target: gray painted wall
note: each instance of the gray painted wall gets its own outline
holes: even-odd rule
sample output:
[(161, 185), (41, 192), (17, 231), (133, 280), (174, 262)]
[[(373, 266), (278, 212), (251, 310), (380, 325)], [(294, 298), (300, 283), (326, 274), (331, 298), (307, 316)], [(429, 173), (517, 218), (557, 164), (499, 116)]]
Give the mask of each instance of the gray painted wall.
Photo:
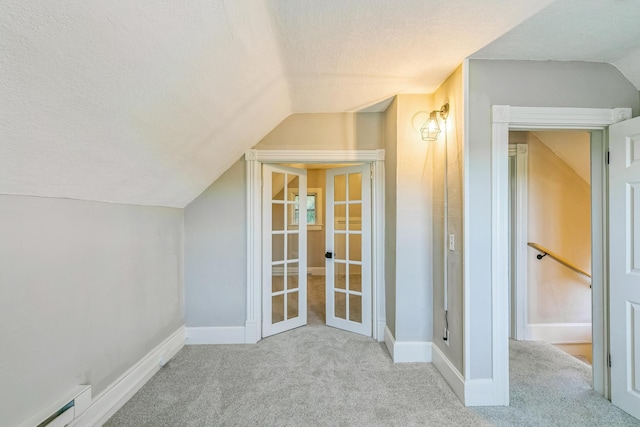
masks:
[(386, 325), (395, 338), (396, 332), (396, 221), (396, 205), (397, 201), (396, 197), (397, 167), (397, 98), (394, 99), (385, 112), (385, 219), (384, 223), (385, 229), (385, 295)]
[(190, 204), (185, 209), (185, 318), (187, 327), (216, 326), (244, 326), (246, 315), (246, 233), (245, 160), (239, 160)]
[(491, 173), (491, 105), (506, 104), (518, 106), (583, 107), (601, 108), (632, 107), (634, 117), (639, 113), (640, 102), (637, 89), (614, 67), (607, 64), (578, 62), (469, 60), (469, 102), (467, 162), (468, 188), (464, 191), (468, 196), (468, 206), (465, 210), (469, 215), (469, 228), (468, 232), (470, 293), (466, 298), (470, 306), (470, 346), (464, 350), (470, 361), (470, 372), (464, 374), (467, 379), (490, 378), (492, 369), (491, 342)]
[[(245, 160), (240, 159), (185, 209), (185, 314), (187, 326), (244, 326), (246, 305), (246, 205)], [(261, 150), (276, 149), (374, 149), (383, 148), (384, 115), (380, 113), (329, 113), (325, 114), (293, 114), (287, 118), (254, 147)]]
[(21, 196), (0, 195), (0, 425), (17, 425), (76, 385), (90, 383), (94, 397), (170, 335), (183, 325), (182, 273), (183, 210), (179, 209)]
[(307, 149), (312, 150), (325, 149), (348, 150), (363, 150), (384, 148), (384, 119), (382, 113), (300, 113), (289, 116), (258, 143), (254, 148), (262, 150), (277, 149)]
[(428, 154), (432, 147), (422, 140), (419, 132), (414, 127), (414, 117), (420, 111), (431, 111), (433, 98), (429, 95), (398, 95), (397, 149), (396, 170), (396, 217), (395, 221), (396, 241), (395, 285), (396, 311), (395, 340), (400, 341), (433, 341), (433, 320), (432, 225), (432, 159)]
[[(463, 327), (464, 320), (463, 261), (464, 246), (463, 231), (463, 157), (464, 108), (463, 101), (463, 71), (461, 65), (446, 80), (434, 94), (434, 109), (438, 109), (445, 103), (449, 103), (449, 116), (447, 120), (446, 139), (444, 129), (438, 140), (432, 144), (433, 172), (433, 288), (433, 326), (433, 342), (453, 364), (459, 372), (463, 373), (463, 344), (464, 340)], [(451, 251), (447, 249), (447, 281), (448, 313), (445, 321), (444, 298), (444, 254), (445, 244), (444, 221), (444, 178), (445, 140), (447, 144), (448, 169), (447, 173), (448, 215), (448, 228), (447, 235), (455, 235), (455, 249)], [(448, 346), (443, 339), (444, 329), (447, 323), (449, 331)]]

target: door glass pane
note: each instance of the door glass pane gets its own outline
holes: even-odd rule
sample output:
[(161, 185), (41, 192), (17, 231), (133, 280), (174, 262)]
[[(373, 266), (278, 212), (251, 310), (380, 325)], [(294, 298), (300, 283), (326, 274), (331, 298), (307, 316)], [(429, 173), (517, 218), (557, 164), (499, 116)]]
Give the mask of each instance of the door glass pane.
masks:
[(316, 224), (316, 200), (317, 194), (308, 194), (307, 197), (307, 223), (310, 224)]
[(349, 290), (351, 291), (362, 292), (362, 269), (361, 265), (351, 264), (349, 266)]
[(296, 200), (297, 197), (296, 197), (299, 193), (299, 177), (296, 175), (287, 175), (287, 179), (289, 180), (288, 187), (288, 192), (287, 199), (288, 201), (292, 201)]
[(299, 263), (287, 263), (287, 289), (297, 289), (299, 280)]
[(347, 213), (346, 205), (343, 204), (339, 205), (334, 205), (334, 230), (346, 230), (346, 211)]
[(298, 259), (299, 255), (299, 233), (292, 233), (287, 235), (287, 260), (291, 260)]
[(272, 234), (272, 261), (277, 262), (275, 261), (280, 261), (284, 260), (284, 234)]
[[(284, 290), (284, 274), (283, 270), (278, 272), (274, 272), (272, 275), (272, 292), (278, 292)], [(281, 266), (276, 266), (276, 268), (280, 269), (283, 267)]]
[(359, 295), (355, 295), (349, 294), (349, 320), (360, 323), (362, 322), (362, 297)]
[(284, 204), (272, 203), (272, 230), (277, 231), (281, 231), (285, 229), (285, 215)]
[(284, 295), (277, 295), (272, 297), (272, 324), (285, 320), (284, 317)]
[(349, 216), (349, 225), (348, 230), (361, 230), (361, 222), (362, 208), (360, 203), (355, 203), (353, 204), (349, 204), (349, 208), (348, 212)]
[(346, 201), (346, 175), (335, 175), (334, 178), (334, 201)]
[(287, 319), (290, 319), (298, 317), (298, 313), (299, 293), (297, 292), (292, 292), (287, 294)]
[(334, 241), (335, 259), (346, 260), (346, 235), (344, 234), (334, 233)]
[(348, 182), (349, 190), (349, 200), (351, 201), (358, 200), (362, 200), (361, 187), (361, 173), (356, 173), (352, 174), (349, 174)]
[[(291, 230), (293, 225), (295, 230), (299, 224), (299, 204), (300, 203), (296, 202), (295, 203), (291, 203), (287, 204), (287, 209), (289, 213), (289, 215), (287, 223), (287, 224)], [(297, 195), (296, 198), (297, 200)]]
[(338, 289), (346, 289), (346, 264), (342, 263), (334, 262), (334, 269), (335, 272), (334, 277), (334, 287)]
[(346, 319), (346, 294), (341, 292), (334, 292), (334, 305), (335, 317), (347, 320)]
[(275, 172), (272, 172), (272, 200), (279, 200), (284, 201), (284, 174)]
[(362, 261), (361, 252), (362, 236), (359, 234), (349, 234), (349, 260), (354, 261)]

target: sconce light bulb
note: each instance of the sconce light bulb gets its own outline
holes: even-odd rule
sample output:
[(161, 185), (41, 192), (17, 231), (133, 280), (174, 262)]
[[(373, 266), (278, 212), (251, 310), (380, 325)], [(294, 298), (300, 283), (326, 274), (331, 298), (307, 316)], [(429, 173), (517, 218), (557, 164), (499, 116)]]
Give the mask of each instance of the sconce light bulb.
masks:
[(420, 129), (422, 138), (425, 141), (436, 141), (440, 133), (440, 129), (437, 118), (437, 111), (431, 111), (429, 118), (425, 123)]

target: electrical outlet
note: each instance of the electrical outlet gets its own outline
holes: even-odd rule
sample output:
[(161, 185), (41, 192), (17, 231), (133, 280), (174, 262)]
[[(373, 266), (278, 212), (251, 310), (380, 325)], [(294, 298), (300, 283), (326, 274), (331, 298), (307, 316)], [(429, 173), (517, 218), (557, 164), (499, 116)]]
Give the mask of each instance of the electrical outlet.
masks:
[(455, 251), (455, 235), (453, 234), (449, 234), (449, 251)]

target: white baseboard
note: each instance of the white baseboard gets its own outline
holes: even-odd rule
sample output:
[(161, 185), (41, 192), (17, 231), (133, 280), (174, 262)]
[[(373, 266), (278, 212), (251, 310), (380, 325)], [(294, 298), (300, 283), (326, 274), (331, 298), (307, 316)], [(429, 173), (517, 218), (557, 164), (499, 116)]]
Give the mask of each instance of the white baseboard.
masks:
[(395, 340), (392, 333), (391, 332), (385, 324), (384, 333), (384, 342), (390, 355), (392, 360), (394, 359), (394, 348)]
[(438, 370), (447, 382), (453, 391), (465, 406), (501, 406), (508, 405), (508, 398), (506, 402), (501, 400), (503, 394), (497, 389), (498, 385), (491, 379), (479, 379), (465, 380), (463, 376), (440, 349), (434, 343), (433, 347), (433, 364)]
[(432, 355), (433, 363), (436, 368), (444, 378), (461, 402), (465, 403), (465, 382), (463, 376), (438, 347), (437, 345), (432, 345)]
[(431, 362), (432, 360), (432, 342), (410, 341), (396, 341), (389, 329), (385, 326), (384, 337), (384, 341), (395, 364), (396, 363)]
[(236, 327), (186, 327), (186, 345), (217, 344), (243, 344), (246, 342), (245, 331), (245, 327), (240, 326)]
[(534, 341), (543, 341), (551, 343), (588, 343), (592, 342), (592, 323), (551, 323), (549, 324), (526, 324), (526, 339)]
[(464, 402), (465, 406), (508, 406), (508, 394), (505, 401), (503, 401), (503, 394), (498, 389), (498, 385), (494, 380), (489, 378), (490, 379), (479, 379), (467, 380), (465, 383), (465, 397)]
[(386, 342), (386, 328), (387, 330), (386, 324), (386, 320), (381, 318), (378, 322), (376, 331), (377, 335), (376, 336), (378, 342)]
[(245, 339), (244, 343), (249, 344), (254, 344), (261, 340), (261, 331), (260, 324), (256, 321), (245, 321), (245, 328), (244, 336), (245, 334)]
[(325, 267), (309, 267), (307, 268), (308, 274), (315, 276), (324, 276), (325, 274)]
[(160, 367), (174, 356), (185, 344), (185, 327), (182, 326), (128, 370), (99, 394), (92, 399), (91, 403), (84, 413), (73, 421), (69, 426), (101, 426), (119, 409), (155, 374), (159, 371)]

